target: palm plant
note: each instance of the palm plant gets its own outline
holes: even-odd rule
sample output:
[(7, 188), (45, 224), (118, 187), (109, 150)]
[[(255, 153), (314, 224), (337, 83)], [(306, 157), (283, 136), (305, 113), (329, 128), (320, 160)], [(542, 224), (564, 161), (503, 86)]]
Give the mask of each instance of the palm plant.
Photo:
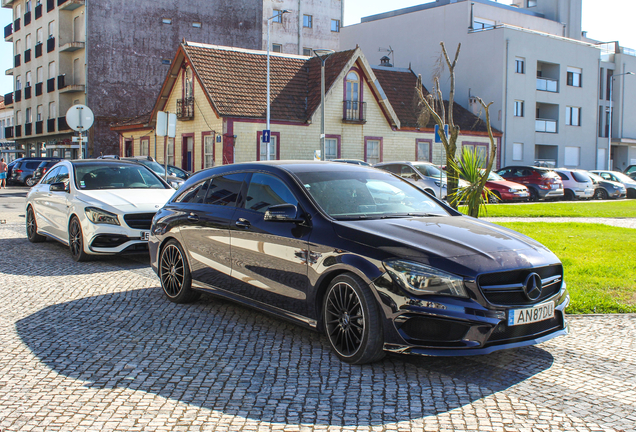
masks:
[(454, 206), (465, 205), (467, 208), (467, 215), (478, 218), (480, 213), (480, 208), (487, 214), (486, 203), (491, 202), (496, 202), (497, 196), (485, 186), (492, 166), (492, 160), (488, 165), (487, 169), (483, 169), (485, 162), (482, 155), (469, 148), (464, 148), (457, 161), (453, 160), (450, 163), (454, 165), (452, 170), (448, 173), (456, 172), (468, 185), (458, 188), (456, 192), (449, 197)]

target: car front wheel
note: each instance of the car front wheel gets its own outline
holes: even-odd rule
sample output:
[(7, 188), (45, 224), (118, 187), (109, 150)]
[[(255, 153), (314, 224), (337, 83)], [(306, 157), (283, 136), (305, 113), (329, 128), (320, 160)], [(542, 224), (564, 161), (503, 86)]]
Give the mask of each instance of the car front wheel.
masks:
[(192, 280), (190, 270), (185, 254), (180, 244), (176, 240), (172, 239), (161, 250), (159, 262), (159, 275), (164, 293), (170, 301), (177, 303), (188, 303), (197, 300), (200, 296), (200, 292), (192, 290), (191, 285)]
[(324, 299), (323, 308), (323, 317), (327, 337), (331, 346), (336, 354), (342, 361), (352, 364), (362, 364), (376, 361), (384, 357), (383, 344), (383, 331), (377, 304), (371, 292), (362, 279), (352, 274), (344, 274), (335, 278), (330, 284)]
[(35, 214), (32, 207), (29, 206), (27, 210), (26, 221), (26, 225), (27, 237), (29, 241), (33, 243), (37, 243), (45, 241), (47, 237), (37, 234), (37, 223), (35, 218)]
[(83, 262), (87, 261), (91, 258), (84, 250), (84, 241), (83, 234), (80, 221), (75, 215), (71, 220), (69, 227), (69, 247), (71, 255), (74, 261), (79, 262)]

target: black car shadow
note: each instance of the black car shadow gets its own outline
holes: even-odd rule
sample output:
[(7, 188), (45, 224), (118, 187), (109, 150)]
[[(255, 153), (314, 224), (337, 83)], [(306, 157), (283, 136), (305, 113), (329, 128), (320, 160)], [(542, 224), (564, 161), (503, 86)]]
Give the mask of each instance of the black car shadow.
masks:
[(435, 358), (390, 356), (372, 365), (353, 366), (340, 362), (331, 351), (325, 338), (319, 334), (223, 300), (204, 295), (197, 303), (179, 306), (167, 301), (159, 288), (149, 288), (79, 299), (45, 308), (17, 322), (16, 327), (20, 338), (40, 360), (57, 373), (82, 381), (90, 388), (125, 388), (147, 392), (203, 408), (264, 422), (308, 425), (313, 424), (341, 426), (364, 425), (372, 426), (416, 419), (449, 411), (508, 388), (549, 368), (554, 361), (550, 353), (535, 347), (505, 351), (479, 357)]

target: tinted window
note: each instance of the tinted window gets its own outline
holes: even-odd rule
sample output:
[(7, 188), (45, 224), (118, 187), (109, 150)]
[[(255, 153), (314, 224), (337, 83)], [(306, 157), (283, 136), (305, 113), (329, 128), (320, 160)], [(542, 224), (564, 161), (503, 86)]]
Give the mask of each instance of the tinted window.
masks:
[(203, 203), (207, 192), (210, 181), (201, 182), (187, 189), (181, 196), (177, 198), (177, 202), (198, 204)]
[(296, 198), (286, 185), (279, 178), (267, 174), (255, 173), (252, 177), (248, 190), (245, 204), (245, 208), (263, 213), (272, 205), (288, 203), (287, 204), (299, 205)]
[(565, 174), (560, 172), (556, 172), (559, 177), (563, 180), (569, 180), (569, 177)]
[[(34, 161), (32, 162), (28, 162), (25, 164), (27, 169), (35, 170), (39, 166), (41, 162), (39, 161)], [(23, 165), (24, 167), (24, 164)]]
[(400, 165), (383, 165), (385, 166), (380, 166), (379, 168), (390, 172), (395, 174), (399, 174), (400, 172)]
[(235, 206), (246, 174), (241, 173), (239, 174), (232, 174), (213, 178), (209, 187), (205, 201), (205, 204), (228, 206)]
[(61, 166), (57, 172), (56, 178), (54, 182), (57, 183), (62, 182), (66, 184), (68, 184), (69, 178), (69, 171), (67, 167), (65, 166)]
[(574, 178), (577, 182), (586, 183), (587, 183), (591, 180), (590, 179), (586, 174), (574, 171), (572, 174)]
[(54, 180), (58, 173), (60, 168), (58, 167), (47, 173), (40, 183), (43, 184), (49, 184), (54, 183)]

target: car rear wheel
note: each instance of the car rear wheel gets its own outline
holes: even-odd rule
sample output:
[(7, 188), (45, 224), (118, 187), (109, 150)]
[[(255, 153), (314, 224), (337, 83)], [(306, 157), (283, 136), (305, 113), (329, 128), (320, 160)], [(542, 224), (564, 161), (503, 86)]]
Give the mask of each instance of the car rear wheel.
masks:
[(608, 195), (607, 191), (604, 189), (600, 188), (596, 190), (594, 194), (594, 199), (607, 200), (609, 196)]
[(568, 189), (567, 188), (564, 192), (564, 196), (563, 199), (569, 201), (571, 201), (575, 199), (576, 197), (573, 191)]
[(27, 237), (29, 241), (33, 243), (37, 243), (45, 241), (47, 237), (37, 234), (37, 224), (34, 213), (33, 209), (30, 205), (27, 210), (26, 221), (26, 225)]
[(177, 303), (187, 303), (195, 301), (200, 297), (200, 292), (192, 290), (191, 285), (192, 280), (188, 263), (181, 245), (175, 240), (170, 240), (161, 250), (159, 262), (159, 275), (164, 293), (170, 301)]
[(531, 201), (535, 202), (539, 200), (539, 196), (538, 192), (534, 189), (533, 188), (529, 188), (529, 192), (530, 196), (529, 197), (529, 201)]
[(31, 187), (35, 185), (36, 184), (36, 180), (32, 177), (30, 176), (26, 178), (25, 181), (26, 186)]
[(330, 344), (336, 354), (342, 361), (352, 364), (362, 364), (377, 361), (384, 357), (383, 344), (383, 334), (378, 307), (374, 297), (362, 279), (352, 274), (344, 274), (335, 278), (329, 286), (323, 302), (323, 316), (326, 334)]
[(79, 262), (84, 262), (89, 261), (90, 257), (84, 250), (84, 241), (83, 234), (80, 221), (75, 215), (71, 220), (69, 227), (69, 247), (71, 255), (74, 261)]

